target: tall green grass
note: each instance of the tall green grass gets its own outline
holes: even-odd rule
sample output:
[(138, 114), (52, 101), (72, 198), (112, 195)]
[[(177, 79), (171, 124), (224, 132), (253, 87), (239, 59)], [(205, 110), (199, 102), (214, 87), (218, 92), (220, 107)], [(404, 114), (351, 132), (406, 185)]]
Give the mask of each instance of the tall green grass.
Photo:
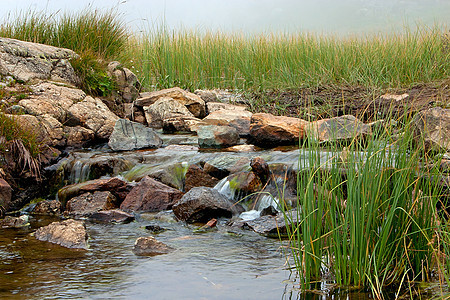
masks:
[(203, 33), (192, 31), (181, 31), (171, 32), (163, 28), (150, 29), (141, 36), (134, 38), (130, 43), (128, 57), (132, 57), (132, 66), (138, 71), (147, 87), (157, 89), (178, 86), (189, 89), (204, 88), (261, 89), (280, 89), (329, 85), (360, 85), (372, 88), (389, 87), (393, 88), (445, 79), (449, 77), (450, 57), (442, 31), (437, 28), (418, 28), (414, 30), (405, 29), (402, 34), (376, 35), (364, 37), (338, 37), (325, 35), (295, 34), (273, 34), (246, 36), (241, 34)]
[[(440, 184), (439, 155), (425, 151), (423, 147), (418, 147), (407, 124), (400, 138), (393, 139), (393, 128), (385, 129), (364, 141), (354, 140), (341, 152), (337, 146), (331, 148), (333, 155), (324, 161), (322, 148), (314, 141), (306, 141), (302, 148), (309, 160), (299, 160), (297, 218), (301, 221), (298, 226), (288, 226), (289, 243), (293, 253), (294, 263), (303, 290), (314, 289), (314, 282), (321, 281), (325, 276), (330, 277), (341, 287), (358, 287), (362, 289), (371, 289), (374, 297), (381, 299), (386, 297), (385, 290), (389, 288), (399, 292), (407, 288), (414, 288), (413, 282), (437, 279), (444, 281), (449, 279), (449, 233), (447, 220), (437, 208), (442, 195), (442, 188)], [(443, 293), (448, 292), (442, 284)], [(286, 215), (289, 221), (293, 216)]]

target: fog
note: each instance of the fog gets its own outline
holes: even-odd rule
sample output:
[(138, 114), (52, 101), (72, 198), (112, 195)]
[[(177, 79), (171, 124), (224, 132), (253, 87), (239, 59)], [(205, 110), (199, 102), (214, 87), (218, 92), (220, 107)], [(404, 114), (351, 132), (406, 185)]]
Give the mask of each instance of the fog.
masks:
[(0, 0), (2, 20), (20, 11), (45, 10), (50, 12), (63, 11), (79, 11), (83, 9), (106, 9), (115, 8), (133, 31), (138, 31), (146, 28), (163, 24), (171, 29), (182, 28), (201, 30), (239, 31), (247, 33), (253, 33), (275, 31), (284, 31), (293, 32), (300, 31), (339, 34), (362, 34), (376, 32), (400, 31), (406, 26), (414, 27), (418, 24), (429, 26), (440, 24), (448, 27), (450, 23), (450, 0), (296, 0), (149, 0), (127, 0), (119, 1), (103, 0), (79, 1), (67, 0)]

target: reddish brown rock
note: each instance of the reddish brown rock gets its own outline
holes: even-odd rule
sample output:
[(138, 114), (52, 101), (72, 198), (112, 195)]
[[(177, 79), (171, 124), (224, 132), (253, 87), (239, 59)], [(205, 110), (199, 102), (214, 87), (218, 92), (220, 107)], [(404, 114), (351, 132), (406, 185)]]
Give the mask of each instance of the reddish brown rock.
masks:
[(62, 205), (60, 204), (62, 203), (57, 200), (46, 200), (40, 202), (36, 204), (32, 211), (32, 214), (47, 215), (56, 215), (60, 214), (62, 210)]
[(144, 212), (152, 212), (170, 209), (184, 194), (180, 191), (170, 187), (159, 182), (146, 175), (139, 183), (139, 184), (132, 189), (123, 202), (120, 207), (123, 211)]
[(35, 238), (41, 241), (46, 241), (57, 244), (67, 248), (74, 248), (87, 249), (88, 247), (87, 241), (88, 237), (85, 226), (84, 222), (70, 219), (60, 222), (54, 222), (46, 226), (39, 228), (34, 234)]
[(252, 113), (245, 110), (227, 110), (221, 109), (223, 110), (218, 110), (210, 113), (210, 114), (202, 120), (209, 125), (228, 126), (235, 128), (240, 136), (245, 136), (249, 135), (250, 131), (250, 121)]
[(248, 170), (250, 166), (250, 159), (246, 157), (238, 157), (230, 155), (224, 155), (211, 160), (205, 163), (203, 168), (205, 172), (216, 178), (221, 179), (229, 175), (229, 174), (236, 173), (242, 171)]
[(91, 221), (103, 223), (128, 223), (134, 220), (134, 216), (119, 209), (114, 209), (110, 210), (104, 210), (93, 213), (89, 218)]
[(195, 187), (203, 186), (208, 187), (214, 187), (219, 181), (220, 180), (206, 173), (200, 166), (193, 164), (195, 165), (190, 165), (185, 176), (185, 192), (189, 192), (188, 191)]
[(249, 194), (254, 193), (260, 191), (262, 187), (262, 183), (260, 179), (254, 172), (249, 172), (246, 171), (233, 174), (228, 177), (228, 181), (230, 182), (230, 187), (237, 192), (245, 194)]
[(0, 178), (0, 206), (1, 206), (6, 210), (8, 210), (9, 209), (11, 204), (12, 190), (11, 186), (7, 183), (4, 179)]
[(260, 178), (262, 183), (266, 183), (269, 178), (270, 174), (270, 171), (269, 166), (265, 160), (260, 157), (256, 157), (251, 159), (250, 165), (252, 169), (253, 172)]
[(69, 214), (77, 216), (87, 216), (91, 215), (96, 212), (103, 210), (107, 210), (116, 208), (116, 199), (110, 192), (106, 191), (96, 191), (93, 193), (85, 193), (73, 198), (67, 202), (66, 209)]
[(153, 237), (149, 236), (150, 237), (141, 237), (136, 240), (133, 250), (134, 254), (140, 256), (152, 256), (164, 254), (167, 254), (175, 250), (171, 247), (157, 240)]
[(262, 147), (268, 147), (282, 145), (294, 145), (299, 142), (299, 140), (306, 137), (306, 129), (310, 122), (297, 118), (279, 116), (263, 113), (258, 113), (252, 115), (250, 126), (250, 135), (255, 144)]

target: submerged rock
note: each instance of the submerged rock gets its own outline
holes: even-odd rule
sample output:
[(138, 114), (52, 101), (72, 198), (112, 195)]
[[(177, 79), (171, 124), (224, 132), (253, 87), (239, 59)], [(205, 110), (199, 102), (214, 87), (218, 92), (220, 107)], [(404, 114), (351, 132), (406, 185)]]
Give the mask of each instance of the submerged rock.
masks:
[(163, 142), (162, 140), (153, 129), (147, 127), (139, 123), (134, 122), (124, 119), (119, 119), (116, 123), (113, 131), (109, 139), (108, 145), (112, 150), (117, 151), (126, 151), (145, 148), (157, 148), (161, 147)]
[(85, 226), (84, 222), (70, 219), (64, 221), (58, 222), (54, 222), (46, 226), (40, 228), (33, 234), (37, 239), (41, 241), (46, 241), (60, 245), (67, 248), (74, 248), (87, 249), (88, 247), (87, 241), (88, 237)]
[(175, 249), (157, 240), (153, 237), (149, 236), (150, 237), (139, 237), (136, 241), (133, 249), (133, 253), (136, 255), (141, 256), (153, 256), (158, 255), (167, 254), (175, 250)]
[(180, 191), (170, 187), (155, 180), (147, 176), (146, 176), (132, 189), (123, 202), (120, 207), (123, 211), (144, 212), (152, 212), (166, 210), (171, 208), (173, 204), (177, 202), (184, 194)]
[(234, 215), (241, 213), (244, 210), (240, 204), (236, 204), (227, 199), (215, 189), (206, 187), (197, 187), (192, 189), (183, 196), (178, 203), (173, 206), (173, 211), (178, 219), (189, 223), (200, 222), (206, 222), (213, 218), (225, 217), (230, 218)]

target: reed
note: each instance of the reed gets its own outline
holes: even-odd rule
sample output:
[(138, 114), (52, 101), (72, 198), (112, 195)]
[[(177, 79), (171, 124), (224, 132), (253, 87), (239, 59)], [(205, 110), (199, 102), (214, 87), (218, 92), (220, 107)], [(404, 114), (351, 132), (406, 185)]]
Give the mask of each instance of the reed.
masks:
[[(297, 213), (301, 222), (288, 228), (289, 244), (293, 254), (295, 267), (299, 275), (302, 290), (314, 289), (314, 282), (321, 281), (324, 276), (332, 277), (339, 286), (371, 289), (375, 298), (385, 298), (386, 287), (400, 291), (414, 287), (414, 281), (428, 281), (436, 277), (443, 282), (448, 280), (449, 233), (447, 219), (437, 207), (442, 195), (439, 166), (440, 155), (426, 151), (414, 139), (410, 125), (406, 124), (401, 137), (393, 139), (393, 128), (386, 128), (363, 141), (354, 139), (343, 151), (337, 144), (332, 146), (328, 156), (324, 156), (324, 149), (314, 141), (306, 141), (302, 146), (303, 155), (308, 160), (299, 160)], [(290, 220), (292, 216), (287, 215), (285, 219)], [(400, 122), (408, 123), (406, 118)]]

